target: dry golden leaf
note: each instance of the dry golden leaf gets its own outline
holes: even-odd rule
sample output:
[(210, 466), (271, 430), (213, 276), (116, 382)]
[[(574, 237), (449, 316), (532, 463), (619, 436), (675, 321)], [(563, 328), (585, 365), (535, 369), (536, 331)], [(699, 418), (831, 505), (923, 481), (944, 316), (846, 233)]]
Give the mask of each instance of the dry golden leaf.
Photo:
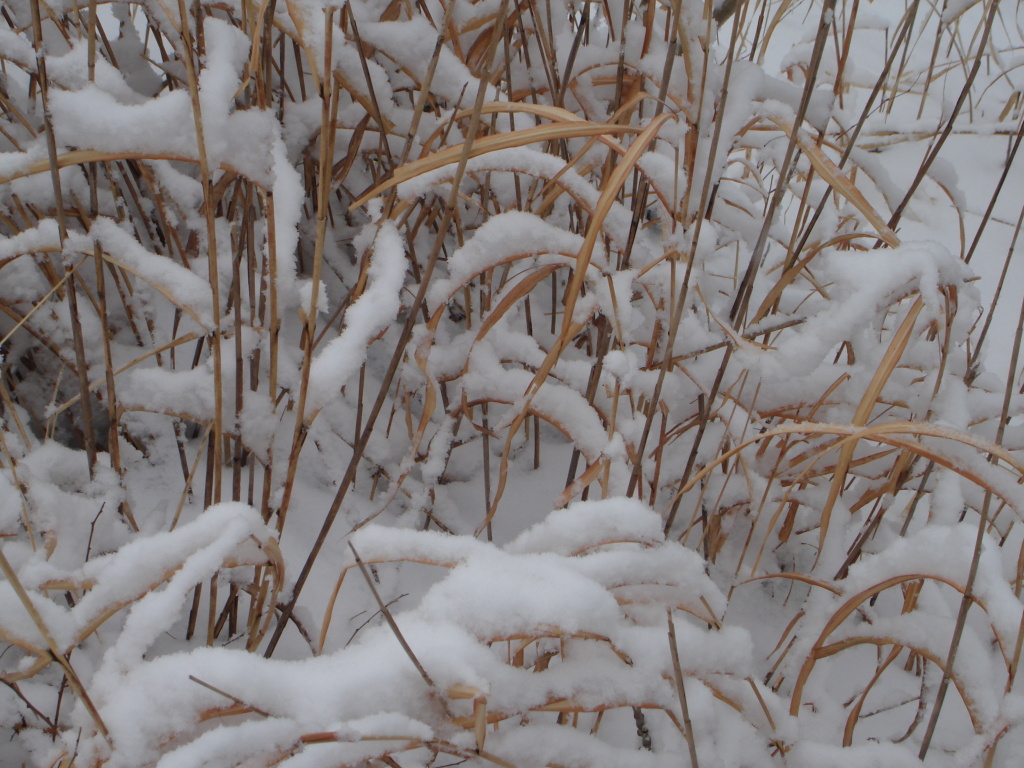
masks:
[(892, 247), (897, 247), (901, 244), (899, 239), (859, 190), (833, 161), (813, 142), (801, 131), (795, 129), (793, 125), (781, 117), (771, 117), (772, 121), (791, 137), (795, 136), (795, 140), (814, 168), (833, 188), (851, 202), (857, 209), (873, 226), (881, 239)]

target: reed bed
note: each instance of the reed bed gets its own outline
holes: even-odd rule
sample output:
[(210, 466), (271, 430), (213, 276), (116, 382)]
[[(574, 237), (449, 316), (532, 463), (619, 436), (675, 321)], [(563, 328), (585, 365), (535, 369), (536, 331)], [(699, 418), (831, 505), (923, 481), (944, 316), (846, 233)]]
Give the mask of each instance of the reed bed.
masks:
[(13, 0), (0, 7), (0, 677), (3, 763), (60, 766), (694, 765), (1010, 765), (1024, 735), (1015, 684), (1024, 639), (1020, 350), (1023, 321), (998, 314), (1021, 297), (1013, 259), (1024, 213), (1014, 162), (1024, 131), (1020, 10), (999, 0), (869, 3), (853, 0), (480, 0), (125, 2)]

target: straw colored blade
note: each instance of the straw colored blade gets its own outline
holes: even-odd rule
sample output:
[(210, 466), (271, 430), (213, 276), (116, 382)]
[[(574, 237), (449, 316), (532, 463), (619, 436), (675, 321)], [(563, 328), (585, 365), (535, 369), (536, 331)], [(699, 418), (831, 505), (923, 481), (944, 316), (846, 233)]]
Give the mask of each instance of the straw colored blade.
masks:
[(791, 137), (795, 134), (798, 145), (819, 175), (823, 178), (838, 192), (853, 204), (875, 229), (881, 239), (891, 247), (899, 247), (900, 240), (854, 184), (830, 158), (802, 131), (795, 129), (793, 125), (781, 117), (771, 117), (772, 121)]

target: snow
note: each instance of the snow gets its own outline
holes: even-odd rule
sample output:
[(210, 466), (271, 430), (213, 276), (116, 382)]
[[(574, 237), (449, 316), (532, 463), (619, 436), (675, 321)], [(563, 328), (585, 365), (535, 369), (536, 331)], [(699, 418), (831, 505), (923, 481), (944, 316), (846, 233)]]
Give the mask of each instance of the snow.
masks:
[(498, 553), (490, 553), (485, 559), (472, 559), (457, 568), (422, 601), (420, 611), (428, 620), (458, 624), (482, 640), (506, 638), (549, 629), (571, 635), (583, 631), (607, 636), (619, 615), (617, 603), (609, 594), (586, 579), (558, 566), (556, 559), (539, 555), (518, 557), (513, 560)]
[(950, 0), (950, 2), (945, 3), (942, 11), (941, 18), (943, 24), (950, 24), (970, 8), (978, 4), (976, 0)]
[[(6, 3), (0, 37), (0, 547), (11, 572), (0, 580), (0, 763), (110, 767), (403, 765), (685, 766), (692, 742), (702, 766), (1013, 766), (1024, 743), (1024, 705), (1012, 680), (1022, 622), (1021, 398), (1013, 342), (1021, 282), (1013, 252), (1021, 189), (1007, 183), (971, 264), (963, 263), (1020, 117), (1019, 28), (997, 23), (971, 101), (898, 225), (899, 246), (875, 247), (879, 223), (827, 180), (855, 125), (906, 7), (897, 3), (860, 8), (840, 87), (833, 84), (854, 3), (838, 5), (790, 178), (779, 179), (819, 17), (812, 3), (768, 3), (754, 51), (755, 4), (709, 29), (702, 2), (683, 2), (673, 30), (664, 3), (587, 5), (475, 3), (438, 3), (201, 3), (189, 17), (209, 179), (201, 179), (196, 124), (174, 6), (116, 2), (97, 9), (102, 32), (91, 72), (85, 9), (58, 2), (43, 19), (49, 102), (42, 104), (29, 4)], [(967, 74), (961, 60), (988, 8), (974, 0), (922, 7), (898, 73), (891, 73), (842, 172), (884, 221), (901, 202)], [(783, 195), (743, 312), (738, 291), (777, 185)], [(614, 190), (608, 184), (657, 105), (665, 125)], [(926, 760), (917, 757), (952, 643), (951, 686)], [(445, 206), (478, 94), (485, 106), (452, 212)], [(319, 178), (323, 93), (336, 92), (335, 153)], [(975, 360), (980, 329), (1006, 255), (1010, 267), (987, 346)], [(60, 163), (66, 237), (57, 220), (45, 119), (49, 113)], [(93, 434), (87, 434), (74, 338), (81, 330)], [(671, 620), (691, 721), (685, 727), (668, 633)], [(489, 138), (523, 130), (533, 143), (487, 152)], [(500, 7), (512, 14), (491, 62), (486, 57)], [(746, 20), (728, 83), (724, 71), (733, 24)], [(326, 241), (317, 241), (318, 192), (328, 182)], [(430, 254), (438, 255), (422, 306), (412, 306)], [(565, 339), (567, 300), (582, 329)], [(73, 269), (77, 314), (72, 315), (65, 269)], [(967, 590), (971, 600), (962, 632), (955, 625)], [(818, 199), (824, 214), (800, 244)], [(49, 655), (54, 642), (74, 674)], [(549, 139), (570, 124), (579, 136)]]
[[(609, 446), (609, 438), (598, 414), (575, 389), (556, 383), (545, 386), (530, 400), (529, 409), (570, 436), (590, 463), (596, 462)], [(484, 344), (477, 344), (468, 371), (461, 379), (462, 389), (469, 401), (497, 401), (521, 407), (523, 396), (534, 378), (528, 371), (504, 369), (494, 373), (495, 354)], [(511, 409), (506, 419), (511, 420)]]
[(904, 746), (892, 744), (866, 744), (844, 749), (824, 744), (817, 744), (809, 741), (803, 743), (793, 750), (789, 756), (793, 765), (808, 768), (812, 766), (823, 768), (898, 768), (921, 768), (927, 764), (919, 760), (912, 750)]
[(197, 157), (197, 147), (191, 123), (191, 105), (186, 91), (182, 90), (162, 94), (141, 104), (123, 104), (96, 85), (87, 85), (78, 91), (54, 91), (50, 103), (56, 134), (64, 144), (114, 153), (126, 151), (164, 156)]
[(545, 520), (530, 527), (508, 544), (506, 549), (512, 553), (551, 552), (570, 557), (608, 542), (626, 540), (654, 544), (662, 539), (660, 518), (648, 507), (630, 499), (608, 499), (590, 503), (576, 502), (561, 510), (552, 512)]
[(188, 314), (201, 326), (210, 327), (213, 321), (213, 311), (209, 284), (196, 274), (166, 257), (148, 251), (140, 245), (136, 239), (121, 229), (111, 219), (99, 218), (93, 222), (90, 234), (93, 239), (103, 250), (109, 259), (139, 276)]
[(308, 401), (310, 408), (315, 411), (324, 408), (357, 371), (365, 359), (365, 351), (376, 334), (389, 327), (400, 308), (400, 292), (405, 280), (406, 260), (402, 242), (393, 224), (381, 225), (374, 242), (373, 254), (368, 271), (368, 285), (366, 291), (346, 310), (344, 331), (318, 353), (311, 367)]

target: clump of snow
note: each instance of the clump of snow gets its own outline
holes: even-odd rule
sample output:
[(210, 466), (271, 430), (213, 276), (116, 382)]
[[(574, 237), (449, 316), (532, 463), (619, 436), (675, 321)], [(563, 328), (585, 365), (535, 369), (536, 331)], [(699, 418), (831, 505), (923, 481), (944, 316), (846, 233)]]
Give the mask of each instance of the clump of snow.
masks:
[(366, 349), (374, 336), (394, 322), (400, 309), (400, 293), (405, 279), (406, 261), (402, 241), (392, 223), (382, 225), (375, 239), (373, 254), (368, 272), (369, 281), (366, 291), (345, 312), (345, 330), (318, 353), (311, 367), (308, 402), (312, 410), (323, 408), (359, 368), (365, 359)]
[(625, 498), (613, 498), (594, 502), (576, 502), (561, 510), (554, 511), (542, 521), (527, 529), (506, 546), (506, 551), (513, 553), (550, 552), (565, 556), (575, 555), (605, 543), (620, 541), (634, 541), (650, 544), (663, 540), (662, 522), (659, 516), (647, 506), (633, 499)]

